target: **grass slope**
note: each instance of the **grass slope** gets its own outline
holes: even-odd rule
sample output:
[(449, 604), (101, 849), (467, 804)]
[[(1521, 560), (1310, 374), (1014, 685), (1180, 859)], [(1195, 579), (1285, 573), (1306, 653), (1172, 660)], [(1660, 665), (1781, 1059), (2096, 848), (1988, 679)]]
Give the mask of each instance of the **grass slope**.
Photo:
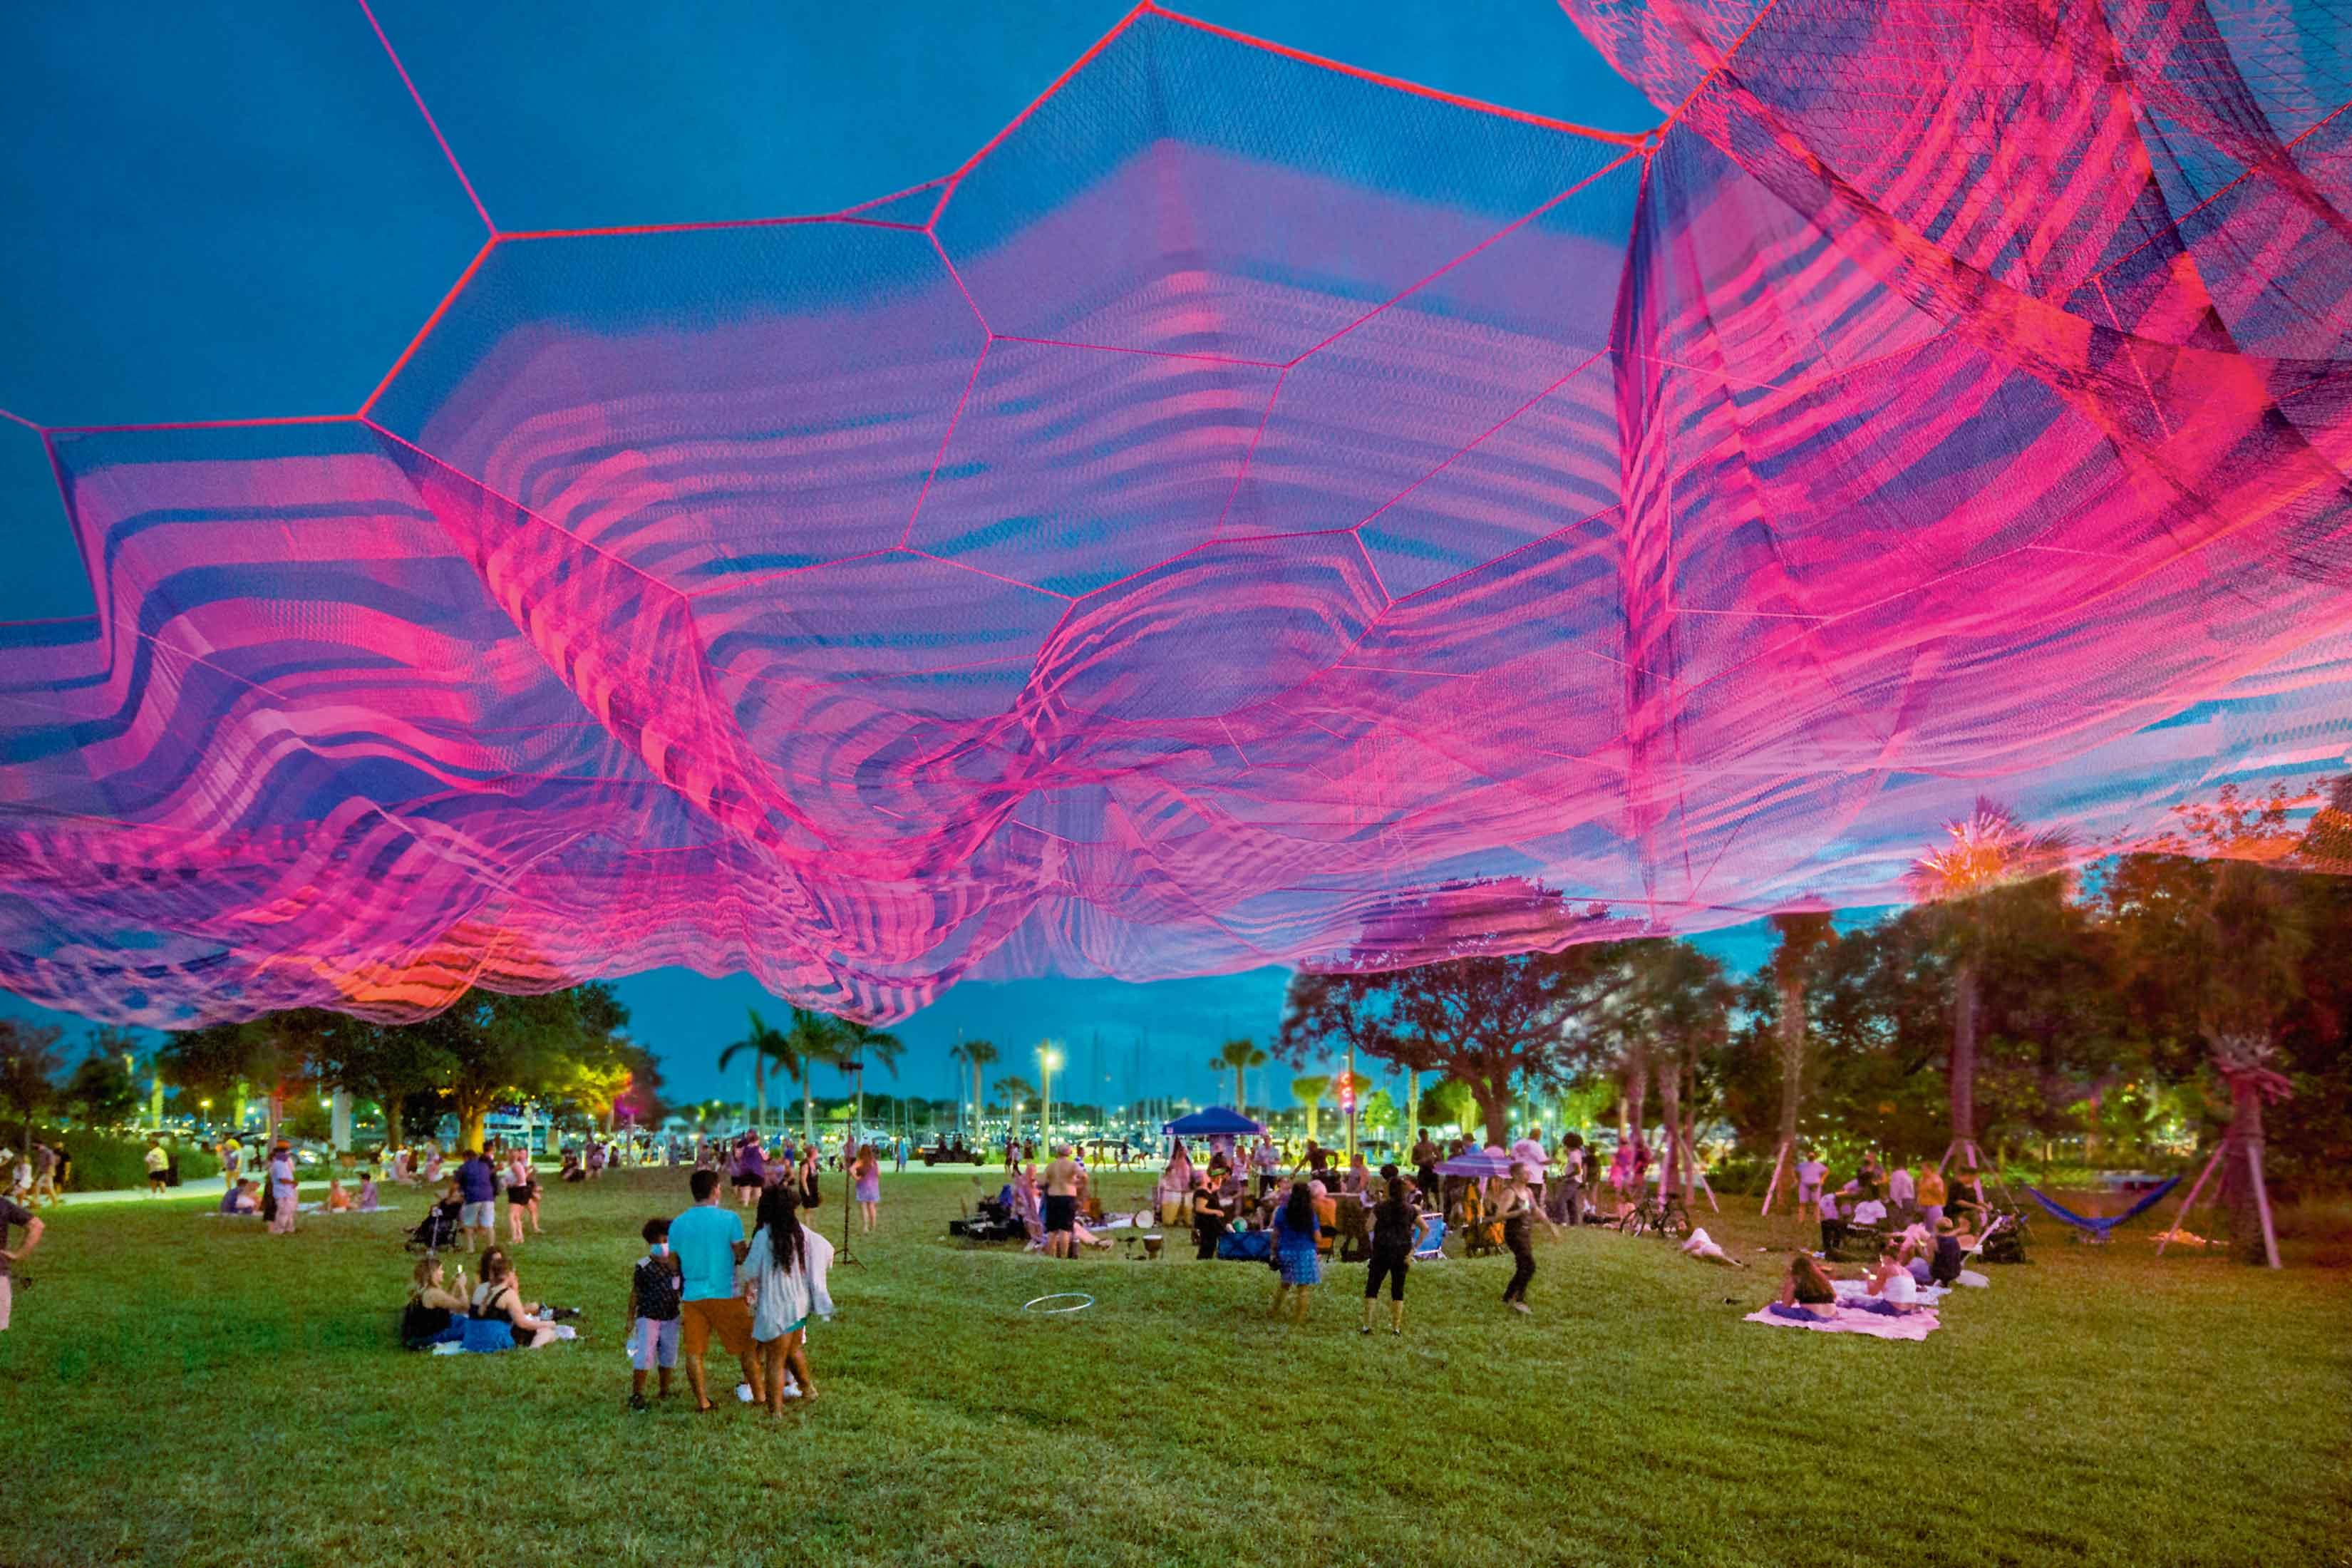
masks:
[[(1741, 1323), (1767, 1291), (1795, 1224), (1709, 1215), (1714, 1234), (1760, 1261), (1744, 1275), (1685, 1262), (1663, 1244), (1588, 1230), (1540, 1247), (1532, 1321), (1499, 1310), (1507, 1258), (1415, 1268), (1406, 1338), (1356, 1335), (1361, 1268), (1336, 1268), (1304, 1331), (1267, 1323), (1263, 1267), (1111, 1259), (1066, 1264), (949, 1244), (943, 1222), (974, 1189), (968, 1173), (886, 1177), (885, 1229), (834, 1282), (842, 1316), (811, 1334), (822, 1405), (780, 1424), (738, 1405), (697, 1417), (683, 1394), (648, 1415), (626, 1415), (619, 1321), (638, 1223), (683, 1201), (680, 1173), (638, 1173), (551, 1192), (547, 1234), (519, 1255), (527, 1293), (589, 1309), (580, 1343), (507, 1357), (412, 1357), (391, 1344), (415, 1198), (397, 1215), (312, 1220), (292, 1239), (202, 1217), (188, 1201), (58, 1211), (0, 1350), (0, 1561), (430, 1564), (459, 1554), (504, 1563), (1284, 1563), (1443, 1562), (1625, 1563), (2344, 1563), (2352, 1482), (2347, 1275), (2306, 1268), (2275, 1276), (2128, 1239), (2099, 1250), (2054, 1242), (1951, 1305), (1943, 1331), (1915, 1345)], [(1092, 1310), (1055, 1319), (1020, 1313), (1024, 1299), (1073, 1288), (1097, 1296)]]

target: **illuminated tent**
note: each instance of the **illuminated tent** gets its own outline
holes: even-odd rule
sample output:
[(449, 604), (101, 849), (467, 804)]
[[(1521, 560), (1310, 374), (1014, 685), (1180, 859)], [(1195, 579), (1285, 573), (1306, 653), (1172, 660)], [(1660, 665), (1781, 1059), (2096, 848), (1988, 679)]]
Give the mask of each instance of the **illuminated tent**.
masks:
[(2140, 838), (2224, 781), (2296, 787), (2346, 765), (2352, 432), (2352, 132), (2344, 30), (2322, 5), (1570, 2), (1576, 19), (1666, 114), (1656, 132), (1629, 140), (1412, 89), (1142, 6), (1000, 135), (937, 183), (821, 219), (494, 235), (364, 405), (253, 424), (43, 430), (97, 595), (95, 621), (0, 626), (0, 985), (95, 1017), (171, 1026), (309, 1003), (412, 1017), (473, 983), (523, 990), (667, 963), (751, 974), (796, 1003), (887, 1019), (960, 978), (1058, 972), (1144, 979), (1285, 962), (1384, 963), (1738, 922), (1786, 904), (1886, 902), (1908, 858), (1986, 792), (2088, 850)]

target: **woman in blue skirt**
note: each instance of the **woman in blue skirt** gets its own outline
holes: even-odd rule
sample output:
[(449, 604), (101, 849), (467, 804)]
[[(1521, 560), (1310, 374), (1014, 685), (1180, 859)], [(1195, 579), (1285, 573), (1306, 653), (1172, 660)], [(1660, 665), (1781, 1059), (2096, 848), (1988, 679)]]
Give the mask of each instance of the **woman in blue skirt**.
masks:
[(1311, 1289), (1321, 1282), (1318, 1249), (1319, 1226), (1308, 1184), (1295, 1181), (1274, 1226), (1275, 1257), (1280, 1278), (1268, 1315), (1276, 1319), (1281, 1315), (1286, 1297), (1293, 1290), (1297, 1291), (1293, 1323), (1304, 1323)]

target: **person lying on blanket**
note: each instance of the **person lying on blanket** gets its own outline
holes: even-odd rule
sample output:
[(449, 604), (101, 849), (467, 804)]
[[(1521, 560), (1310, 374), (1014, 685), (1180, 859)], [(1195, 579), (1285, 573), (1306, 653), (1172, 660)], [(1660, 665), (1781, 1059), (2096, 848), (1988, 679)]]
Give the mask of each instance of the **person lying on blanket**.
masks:
[(1793, 1255), (1782, 1283), (1780, 1299), (1767, 1309), (1777, 1316), (1803, 1320), (1825, 1321), (1835, 1316), (1837, 1297), (1832, 1279), (1810, 1255), (1801, 1252)]

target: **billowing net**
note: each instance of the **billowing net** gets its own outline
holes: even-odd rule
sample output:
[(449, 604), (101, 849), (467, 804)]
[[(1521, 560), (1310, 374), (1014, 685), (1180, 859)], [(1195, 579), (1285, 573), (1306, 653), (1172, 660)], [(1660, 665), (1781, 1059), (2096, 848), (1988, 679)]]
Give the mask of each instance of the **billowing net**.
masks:
[[(1370, 78), (1143, 7), (968, 165), (934, 184), (824, 220), (497, 236), (360, 415), (252, 426), (47, 431), (98, 596), (98, 620), (0, 627), (0, 983), (41, 1003), (168, 1025), (308, 1003), (413, 1016), (471, 983), (523, 990), (661, 964), (750, 973), (780, 994), (872, 1018), (903, 1014), (958, 978), (1057, 972), (1150, 978), (1374, 952), (1387, 963), (1630, 930), (1703, 930), (1797, 902), (1885, 902), (1910, 858), (1982, 793), (2090, 850), (2147, 832), (2222, 782), (2298, 786), (2342, 766), (2352, 729), (2352, 224), (2345, 17), (2326, 5), (1569, 0), (1577, 20), (1669, 116), (1651, 137), (1615, 139)], [(1567, 896), (1580, 921), (1529, 918), (1531, 883)]]

